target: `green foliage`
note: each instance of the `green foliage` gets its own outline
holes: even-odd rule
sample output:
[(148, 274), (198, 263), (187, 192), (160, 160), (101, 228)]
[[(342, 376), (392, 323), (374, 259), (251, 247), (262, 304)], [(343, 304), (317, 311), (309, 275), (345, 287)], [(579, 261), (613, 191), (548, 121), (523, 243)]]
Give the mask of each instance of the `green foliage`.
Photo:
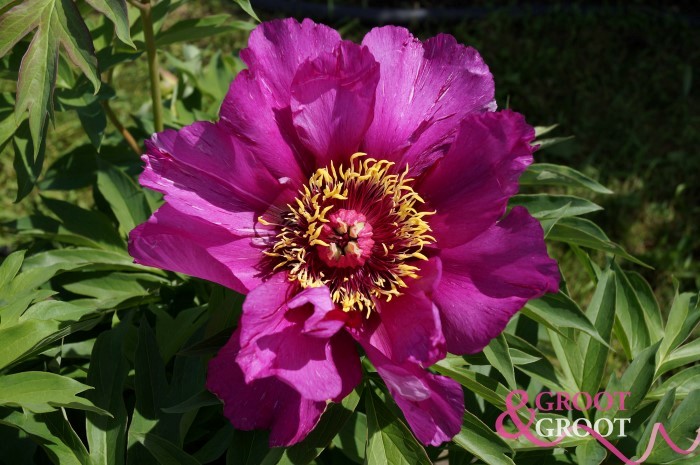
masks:
[(25, 112), (29, 112), (28, 118), (33, 150), (25, 151), (25, 157), (36, 157), (39, 152), (46, 118), (53, 110), (52, 96), (58, 73), (59, 49), (63, 48), (72, 61), (88, 78), (97, 93), (101, 84), (91, 37), (74, 2), (67, 0), (27, 0), (5, 12), (0, 20), (0, 57), (4, 56), (26, 35), (32, 31), (36, 30), (22, 61), (18, 74), (15, 116), (17, 120), (22, 119)]
[[(611, 439), (627, 457), (645, 452), (654, 423), (663, 423), (674, 442), (688, 448), (700, 422), (700, 340), (693, 337), (700, 318), (699, 295), (678, 289), (669, 310), (660, 305), (645, 278), (633, 269), (647, 264), (613, 241), (592, 218), (614, 194), (590, 175), (556, 163), (534, 163), (520, 180), (524, 192), (512, 198), (509, 206), (523, 206), (541, 222), (551, 251), (577, 264), (564, 272), (561, 291), (528, 303), (504, 331), (479, 354), (448, 357), (429, 369), (461, 383), (467, 404), (461, 430), (451, 443), (428, 449), (418, 443), (366, 360), (366, 380), (340, 403), (330, 404), (313, 433), (294, 447), (269, 449), (266, 431), (236, 431), (223, 416), (221, 402), (205, 389), (206, 361), (223, 345), (236, 325), (243, 298), (228, 289), (184, 276), (137, 265), (126, 251), (128, 234), (161, 204), (159, 196), (138, 186), (140, 141), (154, 131), (153, 105), (163, 105), (165, 125), (176, 129), (197, 120), (213, 120), (233, 77), (244, 65), (228, 53), (203, 49), (201, 45), (245, 35), (254, 23), (238, 21), (227, 14), (181, 14), (182, 1), (166, 0), (154, 4), (119, 0), (86, 0), (88, 6), (68, 0), (26, 0), (0, 3), (0, 78), (18, 83), (15, 96), (4, 94), (0, 100), (0, 149), (13, 147), (18, 202), (24, 198), (25, 213), (11, 218), (2, 227), (13, 235), (13, 248), (0, 265), (0, 464), (11, 451), (17, 461), (79, 465), (168, 464), (428, 464), (446, 455), (450, 464), (588, 464), (615, 463), (606, 449), (590, 438), (567, 437), (556, 449), (541, 449), (522, 439), (505, 439), (493, 431), (496, 417), (506, 410), (506, 398), (513, 389), (525, 390), (531, 398), (542, 391), (630, 391), (625, 409), (537, 412), (537, 417), (557, 420), (632, 418), (627, 439)], [(119, 76), (144, 66), (146, 47), (154, 46), (164, 70), (158, 77), (165, 100), (128, 109), (129, 124), (119, 107), (130, 90)], [(81, 134), (66, 145), (47, 148), (48, 117), (73, 121)], [(555, 150), (570, 137), (551, 136), (554, 126), (537, 128), (538, 143), (543, 150)], [(646, 463), (659, 465), (680, 457), (660, 441)], [(150, 44), (139, 12), (148, 7), (154, 35)], [(235, 0), (242, 10), (259, 22), (248, 0)], [(525, 423), (530, 419), (524, 408), (517, 413)], [(50, 167), (42, 169), (49, 150)]]
[(389, 463), (400, 465), (426, 465), (432, 463), (425, 451), (413, 436), (406, 425), (392, 412), (387, 408), (379, 397), (370, 392), (366, 397), (366, 409), (368, 432), (368, 440), (366, 454), (366, 464), (371, 465), (377, 465)]

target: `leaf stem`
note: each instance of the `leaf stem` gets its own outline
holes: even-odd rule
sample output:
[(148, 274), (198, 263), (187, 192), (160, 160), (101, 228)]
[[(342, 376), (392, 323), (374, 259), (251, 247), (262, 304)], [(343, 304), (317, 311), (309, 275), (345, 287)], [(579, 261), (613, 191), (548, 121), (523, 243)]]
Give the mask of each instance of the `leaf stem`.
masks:
[(130, 132), (119, 120), (107, 101), (103, 101), (102, 105), (107, 116), (110, 121), (117, 129), (121, 134), (127, 143), (134, 151), (137, 155), (141, 155), (142, 150), (138, 143)]
[(163, 117), (163, 112), (160, 87), (159, 67), (155, 42), (152, 15), (152, 6), (149, 0), (141, 2), (139, 7), (142, 19), (144, 36), (148, 62), (153, 113), (154, 125), (156, 132), (160, 132), (164, 130)]

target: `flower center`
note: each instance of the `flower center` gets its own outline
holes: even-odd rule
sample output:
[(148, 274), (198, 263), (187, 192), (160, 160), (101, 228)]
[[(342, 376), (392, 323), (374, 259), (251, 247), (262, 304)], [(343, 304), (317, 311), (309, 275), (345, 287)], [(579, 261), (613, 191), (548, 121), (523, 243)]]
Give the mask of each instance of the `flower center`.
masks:
[(316, 246), (319, 256), (328, 266), (341, 268), (362, 266), (370, 256), (374, 245), (372, 238), (372, 227), (367, 221), (364, 215), (353, 210), (340, 209), (329, 216), (329, 222), (323, 225), (321, 234), (319, 238), (323, 243)]
[(369, 158), (359, 159), (365, 155), (360, 153), (352, 155), (348, 168), (331, 166), (317, 170), (302, 189), (292, 205), (275, 220), (260, 217), (262, 223), (279, 227), (273, 246), (264, 253), (270, 258), (274, 270), (287, 269), (290, 281), (296, 281), (303, 288), (325, 285), (329, 287), (333, 300), (345, 310), (373, 311), (379, 299), (389, 300), (401, 294), (406, 285), (405, 278), (418, 278), (417, 260), (427, 260), (422, 251), (424, 246), (436, 241), (430, 234), (430, 228), (424, 217), (434, 213), (418, 210), (424, 202), (411, 186), (413, 179), (407, 178), (408, 166), (401, 174), (393, 171), (394, 162)]

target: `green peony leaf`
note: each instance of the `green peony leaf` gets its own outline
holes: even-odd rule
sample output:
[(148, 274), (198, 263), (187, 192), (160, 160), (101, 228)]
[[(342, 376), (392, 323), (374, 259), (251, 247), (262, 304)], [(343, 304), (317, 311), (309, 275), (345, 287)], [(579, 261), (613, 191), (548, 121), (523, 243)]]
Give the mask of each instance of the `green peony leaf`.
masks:
[(696, 390), (700, 390), (700, 364), (683, 370), (672, 376), (651, 392), (646, 396), (650, 399), (660, 399), (671, 389), (675, 390), (678, 398), (683, 398), (690, 392)]
[[(33, 139), (30, 129), (30, 124), (26, 119), (20, 124), (19, 124), (12, 140), (14, 152), (14, 158), (13, 165), (17, 178), (17, 191), (15, 202), (18, 202), (29, 194), (32, 190), (37, 182), (42, 170), (45, 157), (46, 147), (46, 142), (45, 137), (47, 129), (45, 126), (40, 133), (40, 140)], [(39, 146), (35, 144), (35, 141), (39, 142)]]
[(183, 20), (168, 28), (167, 30), (161, 31), (156, 35), (156, 46), (161, 47), (180, 42), (191, 42), (223, 33), (232, 31), (237, 29), (235, 25), (227, 25), (223, 24), (231, 17), (227, 14), (219, 14), (201, 18)]
[(72, 203), (47, 197), (42, 197), (43, 204), (59, 221), (61, 225), (59, 229), (59, 233), (65, 232), (82, 237), (89, 240), (88, 244), (96, 248), (102, 248), (112, 250), (119, 252), (124, 251), (126, 244), (115, 229), (112, 223), (107, 216), (96, 210), (86, 210)]
[(8, 375), (0, 376), (0, 405), (22, 408), (35, 413), (46, 413), (54, 411), (61, 407), (86, 410), (101, 414), (110, 416), (110, 414), (102, 409), (97, 407), (88, 399), (76, 395), (91, 388), (91, 387), (70, 378), (47, 372), (27, 371)]
[(151, 432), (145, 433), (137, 433), (129, 431), (130, 436), (134, 438), (148, 450), (160, 465), (170, 465), (174, 464), (185, 465), (200, 465), (199, 461), (171, 442)]
[(214, 462), (225, 454), (233, 438), (235, 431), (231, 424), (227, 423), (209, 438), (206, 443), (195, 453), (194, 452), (193, 457), (202, 463), (209, 463)]
[(97, 318), (73, 323), (51, 319), (47, 320), (28, 319), (8, 327), (0, 326), (0, 339), (3, 343), (0, 347), (0, 370), (43, 350), (52, 343), (75, 332), (93, 327), (98, 322)]
[(5, 145), (10, 141), (18, 126), (18, 123), (12, 111), (4, 108), (0, 112), (0, 153), (4, 149)]
[(106, 128), (107, 122), (105, 111), (99, 102), (93, 102), (76, 110), (80, 121), (84, 129), (92, 144), (96, 149), (100, 149)]
[(88, 392), (87, 397), (93, 401), (95, 405), (110, 412), (111, 417), (101, 416), (90, 413), (86, 415), (86, 434), (90, 450), (91, 464), (96, 465), (124, 464), (126, 441), (127, 413), (123, 397), (123, 390), (129, 369), (129, 365), (124, 352), (124, 342), (129, 326), (123, 323), (113, 329), (102, 333), (98, 337), (93, 348), (86, 382), (95, 388)]
[(21, 430), (34, 439), (45, 451), (54, 463), (64, 465), (88, 465), (90, 460), (87, 450), (67, 419), (63, 416), (63, 412), (55, 412), (40, 414), (28, 414), (8, 409), (9, 410), (0, 409), (0, 423)]
[[(681, 448), (686, 449), (689, 447), (698, 434), (700, 422), (700, 411), (697, 407), (700, 403), (700, 389), (691, 391), (677, 408), (665, 424), (666, 429), (671, 439)], [(653, 451), (648, 459), (649, 464), (666, 463), (683, 457), (671, 449), (669, 445), (659, 436)], [(695, 457), (695, 463), (697, 463), (697, 457)]]
[[(655, 357), (659, 344), (657, 343), (642, 351), (632, 362), (627, 368), (619, 380), (613, 373), (606, 389), (607, 392), (631, 392), (630, 396), (625, 399), (625, 411), (634, 411), (644, 399), (652, 384), (656, 370)], [(596, 414), (596, 419), (603, 418), (616, 418), (620, 412), (620, 402), (615, 402), (611, 407), (606, 410), (598, 410)], [(626, 415), (623, 411), (622, 416)]]
[(301, 465), (311, 463), (325, 448), (329, 446), (332, 440), (348, 420), (355, 410), (360, 400), (363, 386), (362, 383), (358, 388), (354, 390), (340, 403), (331, 403), (323, 414), (318, 424), (310, 434), (300, 443), (285, 450), (284, 454), (279, 462), (280, 464)]
[[(26, 251), (24, 250), (20, 250), (15, 252), (14, 252), (5, 258), (0, 266), (0, 291), (3, 291), (15, 277), (19, 271), (22, 265)], [(0, 295), (5, 295), (5, 292), (0, 292)]]
[(603, 251), (620, 257), (648, 268), (652, 268), (650, 266), (626, 252), (621, 246), (611, 241), (599, 226), (587, 219), (576, 217), (564, 217), (560, 215), (557, 219), (542, 220), (543, 230), (547, 231), (546, 239), (562, 242)]
[(560, 328), (571, 328), (584, 332), (600, 342), (607, 345), (607, 343), (598, 332), (596, 328), (586, 315), (574, 301), (561, 291), (556, 294), (546, 294), (541, 298), (529, 301), (522, 311), (524, 315), (553, 330), (558, 332)]
[(512, 450), (502, 439), (477, 417), (465, 410), (463, 420), (463, 425), (460, 432), (454, 437), (453, 441), (460, 446), (474, 455), (478, 457), (485, 463), (489, 465), (514, 465), (513, 461), (507, 454), (512, 454)]
[(524, 206), (532, 216), (538, 219), (550, 219), (562, 217), (583, 215), (589, 213), (602, 210), (602, 207), (588, 200), (579, 197), (567, 195), (541, 194), (521, 194), (511, 197), (509, 204), (511, 206)]
[(257, 21), (260, 22), (259, 18), (254, 11), (251, 5), (250, 0), (234, 0), (246, 13)]
[[(597, 392), (603, 377), (605, 367), (610, 347), (582, 333), (578, 343), (578, 353), (571, 353), (564, 357), (575, 367), (574, 359), (578, 360), (578, 357), (583, 356), (583, 360), (574, 372), (578, 386), (584, 392)], [(605, 342), (610, 341), (613, 325), (615, 310), (615, 302), (616, 290), (613, 272), (609, 268), (602, 273), (596, 289), (587, 310), (587, 315), (593, 322), (598, 332)]]
[(217, 397), (209, 391), (203, 389), (201, 391), (176, 405), (161, 409), (166, 413), (184, 413), (207, 406), (220, 405), (221, 403)]
[(576, 447), (576, 457), (577, 455), (579, 465), (599, 465), (604, 461), (607, 456), (607, 452), (605, 448), (595, 441), (589, 441)]
[(642, 435), (637, 444), (636, 453), (637, 456), (641, 456), (645, 451), (648, 445), (653, 427), (657, 423), (666, 423), (675, 400), (675, 389), (671, 389), (666, 392), (661, 400), (657, 404), (649, 418), (648, 423)]
[(247, 431), (235, 430), (231, 443), (226, 455), (226, 465), (276, 465), (284, 452), (284, 448), (277, 448), (270, 450), (268, 441), (269, 433), (259, 430)]
[(617, 291), (616, 296), (616, 313), (615, 332), (623, 347), (628, 359), (634, 359), (646, 348), (661, 338), (651, 334), (650, 327), (653, 323), (646, 321), (647, 317), (640, 301), (626, 274), (617, 264), (613, 262), (612, 267), (614, 271)]
[(657, 371), (657, 376), (660, 376), (670, 370), (695, 362), (700, 361), (700, 339), (696, 339), (691, 342), (678, 348), (669, 354), (669, 355), (659, 367)]
[(128, 14), (127, 6), (125, 0), (86, 0), (91, 6), (104, 15), (114, 24), (117, 37), (126, 44), (134, 48), (135, 46), (131, 39), (130, 34)]
[(333, 445), (344, 453), (343, 454), (351, 460), (359, 464), (363, 464), (365, 460), (365, 456), (367, 441), (367, 418), (364, 413), (356, 411), (346, 423), (337, 435), (333, 439)]
[(63, 49), (71, 60), (88, 78), (92, 82), (95, 93), (99, 90), (101, 83), (92, 41), (88, 30), (73, 0), (26, 0), (7, 11), (0, 19), (0, 58), (8, 53), (12, 47), (32, 31), (36, 31), (20, 65), (15, 108), (15, 115), (18, 120), (22, 118), (25, 112), (29, 112), (29, 129), (33, 143), (34, 156), (39, 154), (42, 136), (48, 114), (52, 114), (52, 96), (56, 81), (59, 49)]
[(118, 221), (121, 234), (125, 236), (139, 224), (145, 222), (150, 215), (151, 211), (144, 193), (129, 176), (119, 169), (101, 160), (98, 164), (97, 181), (97, 186), (100, 192), (104, 196)]
[(659, 350), (659, 365), (663, 364), (671, 351), (680, 345), (690, 335), (693, 330), (700, 322), (700, 295), (691, 293), (679, 293), (676, 287), (676, 292), (668, 318), (666, 326), (666, 331)]
[(94, 147), (90, 145), (81, 145), (63, 155), (50, 165), (45, 172), (42, 180), (39, 184), (40, 190), (72, 190), (89, 186), (95, 181), (95, 174), (97, 167), (95, 158), (97, 154)]
[(513, 362), (510, 356), (508, 344), (503, 333), (490, 342), (488, 346), (484, 348), (483, 352), (489, 362), (505, 379), (509, 388), (513, 390), (517, 389), (517, 385), (515, 377)]
[(391, 412), (377, 396), (373, 393), (371, 389), (367, 389), (366, 402), (366, 411), (368, 426), (368, 443), (366, 455), (366, 465), (383, 465), (387, 464), (402, 465), (430, 465), (431, 462), (422, 446), (417, 441), (405, 424)]
[[(568, 390), (563, 385), (564, 381), (548, 358), (534, 346), (529, 343), (525, 340), (517, 336), (511, 334), (505, 333), (506, 338), (510, 346), (511, 357), (517, 369), (531, 377), (537, 379), (546, 386), (553, 390), (560, 391)], [(518, 358), (522, 358), (525, 363), (518, 363)]]
[(528, 167), (519, 180), (520, 185), (545, 186), (582, 187), (601, 194), (611, 194), (611, 191), (589, 177), (570, 167), (545, 163), (536, 163)]

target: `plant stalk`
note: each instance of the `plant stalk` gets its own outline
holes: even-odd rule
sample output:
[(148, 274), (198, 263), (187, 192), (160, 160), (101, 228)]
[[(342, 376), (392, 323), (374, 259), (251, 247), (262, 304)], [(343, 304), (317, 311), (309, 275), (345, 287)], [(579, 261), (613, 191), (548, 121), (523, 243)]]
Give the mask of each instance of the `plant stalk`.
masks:
[(161, 97), (159, 67), (153, 27), (152, 12), (152, 4), (147, 0), (141, 3), (140, 9), (147, 55), (150, 80), (150, 84), (153, 112), (154, 125), (156, 132), (160, 132), (164, 130), (163, 117), (163, 110)]
[(136, 140), (130, 132), (119, 120), (107, 101), (103, 101), (102, 105), (109, 120), (117, 129), (123, 137), (127, 143), (137, 155), (141, 155), (142, 151)]

